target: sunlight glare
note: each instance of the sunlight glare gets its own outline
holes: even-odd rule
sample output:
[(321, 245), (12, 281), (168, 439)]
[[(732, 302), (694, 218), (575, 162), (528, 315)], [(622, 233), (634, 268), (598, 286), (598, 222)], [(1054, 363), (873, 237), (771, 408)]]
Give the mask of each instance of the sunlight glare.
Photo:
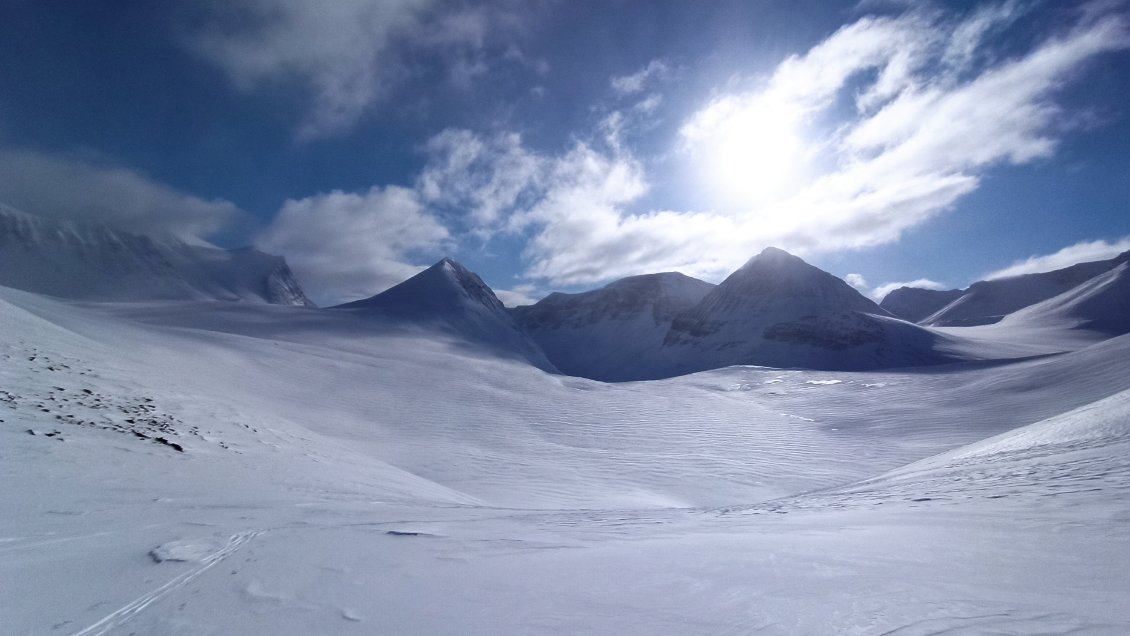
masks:
[(684, 133), (696, 149), (695, 156), (702, 160), (703, 178), (719, 201), (727, 204), (744, 206), (765, 204), (779, 199), (794, 189), (803, 176), (806, 159), (806, 145), (799, 131), (798, 119), (787, 107), (762, 102), (718, 103), (719, 109), (710, 116), (692, 124)]

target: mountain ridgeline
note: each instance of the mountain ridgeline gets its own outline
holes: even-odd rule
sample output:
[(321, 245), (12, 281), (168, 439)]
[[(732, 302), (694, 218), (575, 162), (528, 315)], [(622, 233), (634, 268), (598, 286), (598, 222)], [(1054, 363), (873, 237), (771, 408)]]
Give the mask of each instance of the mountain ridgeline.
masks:
[(932, 290), (904, 287), (894, 290), (883, 299), (880, 306), (903, 319), (933, 327), (959, 327), (995, 324), (1009, 315), (1066, 293), (1130, 261), (1130, 250), (1108, 260), (1081, 263), (1057, 270), (976, 282), (964, 290)]
[(194, 300), (243, 301), (287, 305), (312, 306), (283, 258), (248, 248), (226, 250), (204, 245), (192, 245), (173, 237), (158, 238), (126, 232), (101, 223), (56, 220), (27, 214), (0, 204), (0, 285), (51, 296), (86, 301), (119, 302), (162, 300)]
[[(1056, 271), (978, 282), (963, 290), (897, 289), (877, 304), (840, 279), (780, 249), (766, 248), (716, 286), (675, 272), (632, 276), (583, 293), (552, 293), (533, 305), (507, 309), (483, 279), (448, 257), (382, 293), (332, 308), (333, 315), (365, 333), (414, 331), (487, 355), (521, 360), (546, 371), (605, 381), (653, 380), (738, 365), (847, 371), (908, 367), (1066, 351), (1077, 342), (1092, 342), (1130, 332), (1130, 251), (1110, 260), (1079, 264)], [(130, 233), (101, 224), (47, 219), (0, 206), (0, 285), (60, 298), (100, 302), (173, 301), (227, 301), (312, 306), (284, 259), (248, 248), (231, 250)], [(1013, 334), (1024, 336), (989, 352), (984, 342)], [(1066, 345), (1048, 344), (1067, 333)]]

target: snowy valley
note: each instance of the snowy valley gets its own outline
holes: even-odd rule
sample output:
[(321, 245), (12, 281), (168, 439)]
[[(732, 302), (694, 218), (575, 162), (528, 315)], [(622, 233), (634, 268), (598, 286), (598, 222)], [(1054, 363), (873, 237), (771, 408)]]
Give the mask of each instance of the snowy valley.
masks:
[(0, 632), (7, 634), (884, 634), (1130, 634), (1130, 399), (1130, 294), (1126, 256), (1055, 273), (977, 283), (964, 292), (874, 303), (839, 279), (779, 250), (767, 249), (717, 286), (673, 273), (628, 278), (582, 294), (553, 294), (532, 306), (507, 309), (478, 276), (448, 258), (375, 297), (323, 310), (310, 305), (281, 258), (176, 243), (143, 243), (108, 228), (51, 227), (5, 210), (0, 223)]

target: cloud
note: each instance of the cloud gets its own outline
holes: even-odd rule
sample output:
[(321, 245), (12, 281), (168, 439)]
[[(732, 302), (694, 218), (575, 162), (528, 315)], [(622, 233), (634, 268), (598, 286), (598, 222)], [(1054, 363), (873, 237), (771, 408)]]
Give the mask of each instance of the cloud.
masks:
[(247, 214), (231, 202), (221, 199), (205, 200), (154, 180), (135, 170), (105, 162), (96, 162), (65, 155), (18, 149), (0, 149), (0, 201), (29, 213), (63, 219), (103, 222), (137, 234), (170, 235), (186, 240), (206, 238), (231, 225), (248, 222)]
[(404, 280), (422, 269), (413, 259), (418, 253), (439, 250), (447, 241), (450, 233), (425, 208), (417, 192), (408, 188), (389, 186), (384, 188), (374, 187), (363, 193), (332, 192), (285, 202), (273, 222), (258, 237), (255, 244), (263, 250), (284, 255), (313, 300), (322, 306), (370, 296)]
[(843, 280), (853, 287), (859, 290), (865, 290), (869, 287), (866, 280), (862, 275), (855, 273), (849, 273), (843, 277)]
[(518, 205), (522, 197), (527, 196), (540, 180), (545, 160), (524, 148), (520, 135), (508, 133), (486, 138), (466, 130), (448, 129), (433, 137), (424, 147), (429, 160), (417, 180), (416, 186), (424, 200), (432, 207), (450, 213), (465, 216), (461, 221), (470, 224), (473, 229), (489, 234), (503, 216)]
[(946, 285), (929, 279), (922, 278), (906, 282), (889, 282), (878, 286), (871, 290), (868, 294), (874, 301), (879, 302), (894, 290), (904, 287), (932, 290), (944, 290), (949, 289)]
[(1039, 256), (1032, 256), (1024, 260), (1016, 262), (1005, 268), (993, 272), (985, 276), (986, 281), (1028, 274), (1052, 271), (1065, 268), (1078, 263), (1108, 260), (1130, 249), (1130, 235), (1112, 243), (1102, 240), (1087, 242), (1080, 242), (1062, 249), (1052, 254)]
[(237, 88), (248, 92), (264, 86), (298, 82), (309, 95), (309, 108), (296, 133), (300, 139), (314, 139), (338, 135), (351, 129), (408, 72), (407, 68), (423, 57), (420, 53), (440, 54), (453, 84), (464, 87), (488, 70), (482, 51), (489, 39), (516, 31), (521, 21), (506, 1), (479, 7), (460, 7), (442, 0), (337, 0), (327, 3), (302, 0), (239, 0), (228, 2), (206, 1), (203, 26), (187, 38), (189, 48), (202, 58), (220, 67)]
[(510, 290), (500, 289), (495, 289), (494, 291), (497, 297), (508, 307), (514, 307), (534, 304), (538, 299), (534, 297), (535, 287), (531, 285), (520, 285)]
[(670, 68), (662, 60), (653, 60), (644, 68), (633, 74), (622, 76), (617, 76), (610, 79), (610, 85), (615, 92), (621, 95), (629, 95), (642, 92), (652, 80), (663, 78), (670, 73)]
[[(1022, 164), (1052, 155), (1060, 139), (1071, 131), (1071, 116), (1056, 99), (1094, 56), (1130, 46), (1125, 18), (1098, 5), (1079, 13), (1077, 20), (1007, 58), (991, 47), (986, 34), (1010, 27), (1018, 10), (1008, 3), (962, 17), (913, 9), (899, 17), (865, 17), (845, 26), (804, 53), (786, 58), (766, 77), (757, 79), (749, 90), (716, 94), (683, 121), (673, 153), (649, 153), (651, 164), (634, 153), (637, 109), (614, 110), (601, 117), (588, 137), (579, 135), (557, 153), (533, 149), (516, 133), (482, 134), (465, 130), (444, 130), (423, 147), (428, 160), (410, 191), (415, 212), (435, 229), (429, 240), (441, 240), (443, 227), (487, 239), (501, 235), (524, 242), (525, 280), (558, 285), (593, 284), (632, 274), (675, 269), (707, 280), (724, 276), (768, 244), (803, 255), (874, 246), (898, 240), (904, 232), (938, 215), (978, 188), (984, 173), (1001, 164)], [(671, 173), (653, 173), (657, 163), (668, 170), (701, 166), (703, 194), (739, 185), (696, 211), (649, 207), (652, 184), (672, 178)], [(615, 80), (613, 91), (641, 95), (649, 78), (667, 67), (658, 61), (638, 73)], [(400, 255), (385, 261), (406, 264)]]
[[(692, 162), (705, 164), (706, 184), (732, 195), (718, 206), (750, 235), (751, 243), (778, 244), (801, 253), (864, 248), (898, 240), (904, 231), (938, 215), (978, 187), (984, 172), (1001, 163), (1023, 164), (1052, 155), (1070, 120), (1055, 98), (1086, 62), (1102, 53), (1130, 47), (1125, 19), (1118, 14), (1089, 10), (1063, 32), (1045, 38), (1024, 54), (997, 62), (983, 35), (1009, 25), (1019, 10), (1014, 2), (986, 8), (963, 20), (915, 11), (893, 18), (864, 18), (844, 27), (802, 55), (788, 57), (756, 91), (718, 95), (688, 119), (680, 134)], [(838, 117), (844, 97), (854, 95), (855, 112), (847, 118)], [(749, 252), (732, 256), (735, 264)]]

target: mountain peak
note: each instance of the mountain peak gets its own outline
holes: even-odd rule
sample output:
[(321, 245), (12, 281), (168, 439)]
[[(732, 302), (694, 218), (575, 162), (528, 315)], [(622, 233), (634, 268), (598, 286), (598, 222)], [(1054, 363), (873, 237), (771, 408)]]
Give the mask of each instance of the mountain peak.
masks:
[(480, 277), (449, 257), (444, 257), (429, 267), (395, 286), (369, 298), (340, 305), (344, 308), (380, 308), (400, 313), (407, 312), (442, 313), (455, 311), (457, 307), (469, 304), (481, 305), (493, 310), (504, 311), (504, 306)]

